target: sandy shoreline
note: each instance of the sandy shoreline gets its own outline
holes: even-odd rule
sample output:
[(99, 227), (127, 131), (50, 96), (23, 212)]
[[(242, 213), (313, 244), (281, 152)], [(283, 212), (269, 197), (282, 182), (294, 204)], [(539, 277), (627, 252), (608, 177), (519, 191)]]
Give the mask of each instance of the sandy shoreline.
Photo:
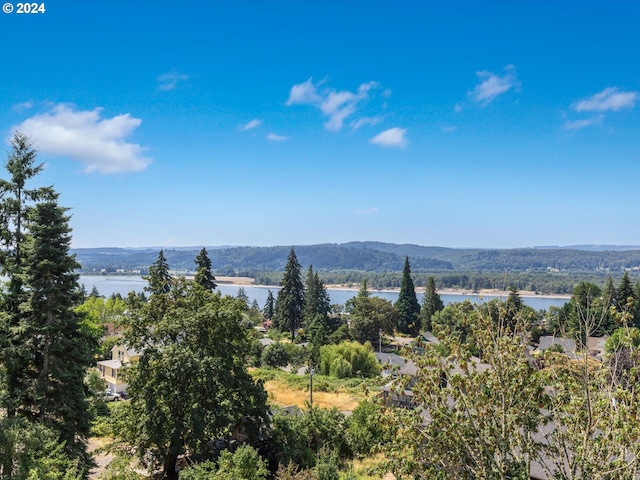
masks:
[[(451, 295), (473, 295), (497, 297), (507, 297), (510, 292), (501, 290), (483, 289), (476, 292), (471, 290), (459, 289), (438, 289), (438, 294)], [(254, 286), (276, 288), (279, 286), (269, 285), (259, 285), (255, 283), (255, 279), (248, 277), (216, 277), (216, 281), (220, 284), (243, 286)], [(531, 291), (519, 291), (519, 297), (551, 298), (570, 299), (571, 295), (551, 294), (537, 294)], [(329, 284), (325, 287), (332, 290), (355, 291), (359, 291), (359, 286), (346, 285), (342, 284)], [(371, 292), (399, 292), (400, 288), (390, 288), (388, 289), (370, 289)], [(416, 287), (416, 293), (424, 293), (424, 287)]]

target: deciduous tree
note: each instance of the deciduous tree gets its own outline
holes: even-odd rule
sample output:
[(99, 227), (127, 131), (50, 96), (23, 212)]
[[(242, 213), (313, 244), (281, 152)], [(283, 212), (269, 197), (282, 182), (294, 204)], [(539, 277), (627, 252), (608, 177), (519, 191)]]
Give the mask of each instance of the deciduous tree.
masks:
[(395, 328), (398, 320), (398, 311), (390, 301), (376, 296), (370, 296), (366, 290), (361, 289), (360, 293), (355, 297), (347, 301), (345, 305), (346, 310), (349, 315), (350, 325), (350, 332), (353, 338), (361, 343), (370, 342), (375, 345), (378, 341), (381, 333), (389, 334), (393, 334)]
[[(143, 352), (141, 360), (128, 371), (128, 378), (130, 399), (117, 427), (121, 437), (141, 459), (154, 451), (166, 478), (176, 479), (175, 465), (178, 456), (187, 449), (198, 452), (203, 451), (210, 440), (219, 437), (242, 418), (246, 427), (253, 427), (253, 434), (266, 416), (266, 394), (260, 383), (255, 382), (245, 369), (244, 356), (250, 347), (245, 328), (241, 328), (243, 309), (237, 299), (213, 293), (192, 282), (180, 280), (173, 287), (170, 292), (152, 295), (147, 303), (138, 303), (136, 308), (126, 319), (129, 327), (126, 339), (129, 346)], [(157, 311), (162, 311), (163, 315), (158, 318)], [(162, 309), (153, 305), (160, 302)]]

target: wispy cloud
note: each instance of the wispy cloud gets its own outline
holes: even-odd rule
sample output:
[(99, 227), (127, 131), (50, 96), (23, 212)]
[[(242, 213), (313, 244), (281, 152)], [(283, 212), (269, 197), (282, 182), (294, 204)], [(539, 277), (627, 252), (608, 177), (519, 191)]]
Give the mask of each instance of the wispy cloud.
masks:
[(240, 130), (242, 131), (246, 131), (254, 129), (259, 127), (262, 125), (263, 121), (258, 119), (253, 119), (247, 123), (242, 126), (241, 126)]
[(638, 98), (638, 92), (632, 91), (626, 92), (620, 91), (615, 87), (608, 87), (591, 97), (574, 103), (572, 107), (576, 112), (591, 111), (595, 112), (618, 111), (626, 108), (633, 109)]
[(142, 123), (141, 119), (131, 117), (129, 113), (101, 119), (102, 108), (86, 111), (82, 111), (65, 104), (58, 104), (45, 113), (36, 115), (13, 127), (13, 130), (18, 130), (33, 138), (35, 146), (43, 153), (61, 157), (68, 157), (83, 163), (86, 172), (95, 172), (108, 174), (126, 172), (142, 171), (151, 163), (151, 159), (143, 155), (144, 150), (140, 145), (128, 142), (126, 138)]
[(288, 106), (297, 104), (308, 105), (319, 105), (322, 101), (322, 99), (318, 93), (316, 87), (313, 83), (311, 77), (308, 80), (300, 84), (295, 85), (291, 88), (289, 97), (286, 103)]
[(157, 77), (158, 89), (162, 91), (168, 91), (172, 90), (176, 88), (180, 82), (186, 81), (189, 77), (188, 75), (179, 73), (179, 72), (173, 70)]
[(584, 128), (601, 124), (605, 117), (603, 114), (588, 119), (584, 119), (572, 121), (566, 121), (562, 126), (563, 129), (571, 131), (575, 131), (580, 130)]
[(361, 210), (355, 212), (356, 215), (368, 215), (375, 214), (379, 212), (379, 208), (377, 207), (373, 207), (375, 208), (372, 208)]
[(350, 127), (354, 130), (356, 130), (363, 126), (369, 125), (374, 126), (382, 122), (383, 118), (381, 115), (370, 117), (363, 117), (353, 121), (350, 123)]
[(406, 134), (406, 129), (395, 127), (384, 131), (374, 137), (370, 139), (370, 143), (379, 145), (383, 147), (392, 147), (403, 148), (409, 143), (405, 136)]
[(323, 115), (328, 117), (327, 121), (324, 125), (327, 130), (334, 131), (338, 131), (343, 127), (345, 120), (355, 114), (360, 104), (369, 98), (371, 90), (379, 86), (378, 82), (369, 82), (361, 84), (356, 92), (344, 91), (339, 91), (327, 88), (319, 92), (319, 88), (325, 81), (314, 84), (310, 77), (308, 80), (300, 84), (297, 84), (292, 87), (286, 105), (310, 105), (319, 108)]
[(441, 128), (442, 132), (449, 133), (457, 130), (459, 128), (456, 126), (445, 126)]
[(517, 88), (519, 85), (516, 74), (514, 65), (509, 65), (504, 68), (504, 75), (499, 75), (486, 71), (475, 72), (481, 81), (473, 90), (468, 92), (468, 96), (475, 102), (479, 103), (483, 106), (487, 106), (500, 95), (505, 93), (513, 88)]
[(22, 112), (26, 110), (28, 110), (34, 107), (34, 102), (31, 100), (16, 104), (13, 106), (13, 110), (17, 112)]
[(288, 140), (289, 137), (284, 136), (273, 133), (269, 133), (266, 137), (267, 140), (273, 142), (282, 142)]

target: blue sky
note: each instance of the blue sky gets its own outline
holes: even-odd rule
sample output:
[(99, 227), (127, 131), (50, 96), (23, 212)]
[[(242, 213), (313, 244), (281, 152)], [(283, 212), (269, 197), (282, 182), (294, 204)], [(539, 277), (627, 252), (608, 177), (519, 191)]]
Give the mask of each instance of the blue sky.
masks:
[(510, 1), (419, 2), (415, 1), (320, 2), (302, 1), (56, 1), (45, 2), (45, 14), (1, 14), (0, 132), (8, 150), (8, 139), (16, 128), (31, 136), (46, 167), (37, 182), (56, 185), (62, 204), (71, 208), (74, 246), (288, 245), (369, 240), (455, 247), (514, 247), (581, 244), (640, 244), (638, 181), (640, 177), (640, 2)]

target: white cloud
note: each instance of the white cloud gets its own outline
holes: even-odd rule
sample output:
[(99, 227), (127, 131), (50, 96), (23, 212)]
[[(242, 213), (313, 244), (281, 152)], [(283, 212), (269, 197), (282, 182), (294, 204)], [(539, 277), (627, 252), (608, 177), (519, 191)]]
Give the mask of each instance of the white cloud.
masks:
[(307, 81), (300, 84), (295, 85), (291, 88), (289, 97), (285, 105), (305, 104), (308, 105), (316, 105), (321, 103), (322, 99), (318, 94), (315, 86), (312, 81), (311, 77)]
[(464, 108), (462, 103), (459, 102), (454, 105), (454, 110), (456, 113), (460, 113), (463, 109)]
[(370, 143), (376, 144), (385, 147), (394, 147), (403, 148), (407, 145), (408, 141), (405, 137), (406, 129), (395, 127), (382, 132), (371, 139)]
[(472, 100), (486, 106), (494, 100), (500, 95), (520, 85), (516, 77), (515, 68), (513, 65), (509, 65), (504, 68), (504, 73), (502, 76), (486, 71), (481, 71), (475, 72), (481, 81), (472, 91), (468, 92), (468, 94)]
[(58, 104), (46, 113), (35, 115), (11, 129), (18, 130), (32, 138), (36, 147), (43, 153), (61, 157), (68, 157), (81, 162), (85, 167), (85, 172), (113, 173), (142, 171), (151, 163), (151, 159), (143, 155), (143, 149), (140, 145), (127, 142), (126, 138), (141, 124), (141, 120), (126, 114), (118, 115), (111, 118), (100, 118), (102, 110), (100, 107), (90, 111), (81, 111), (64, 104)]
[(266, 139), (273, 142), (280, 142), (288, 140), (288, 137), (275, 134), (276, 133), (269, 133), (268, 135), (267, 133)]
[(246, 124), (241, 127), (241, 131), (247, 131), (258, 127), (262, 125), (262, 120), (257, 119), (253, 119)]
[(445, 126), (441, 128), (442, 132), (449, 133), (457, 130), (459, 128), (456, 126)]
[(186, 81), (189, 77), (188, 75), (182, 74), (174, 70), (173, 70), (157, 77), (158, 89), (164, 91), (168, 91), (172, 90), (176, 88), (180, 82)]
[(620, 91), (615, 87), (609, 87), (587, 99), (582, 100), (577, 102), (572, 105), (573, 109), (578, 112), (587, 111), (603, 112), (606, 111), (618, 111), (625, 108), (634, 108), (636, 100), (638, 99), (638, 92), (626, 92)]
[(588, 119), (584, 119), (572, 121), (568, 121), (564, 123), (562, 127), (566, 130), (575, 131), (592, 126), (601, 124), (604, 118), (604, 115), (600, 115)]
[(311, 77), (305, 82), (295, 85), (291, 88), (289, 97), (285, 105), (293, 105), (297, 104), (306, 105), (311, 105), (319, 108), (323, 114), (329, 118), (324, 125), (326, 129), (333, 131), (340, 130), (343, 126), (346, 119), (356, 113), (359, 104), (369, 98), (369, 92), (380, 85), (376, 82), (369, 82), (361, 84), (356, 92), (344, 91), (339, 91), (328, 89), (319, 92), (318, 88), (323, 82), (313, 84)]
[(379, 212), (379, 208), (377, 207), (375, 207), (373, 208), (361, 210), (355, 212), (356, 215), (366, 215), (375, 214)]

